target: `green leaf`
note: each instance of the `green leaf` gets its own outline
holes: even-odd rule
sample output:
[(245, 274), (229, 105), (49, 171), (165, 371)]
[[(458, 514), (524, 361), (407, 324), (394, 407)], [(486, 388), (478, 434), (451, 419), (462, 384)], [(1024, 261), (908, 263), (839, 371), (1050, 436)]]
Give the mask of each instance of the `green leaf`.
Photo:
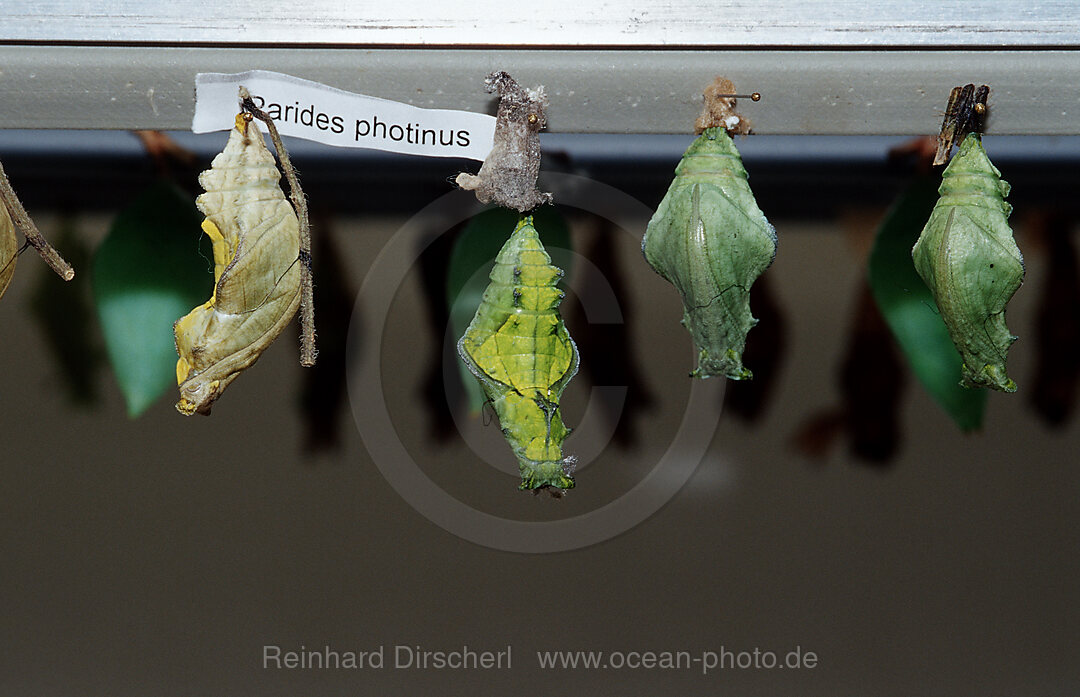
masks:
[(963, 362), (936, 307), (932, 294), (919, 276), (911, 257), (911, 250), (938, 199), (938, 183), (933, 176), (921, 176), (901, 195), (879, 226), (869, 263), (869, 280), (876, 302), (919, 381), (962, 431), (976, 430), (981, 427), (986, 399), (985, 391), (962, 388), (959, 383)]
[(105, 338), (107, 353), (126, 401), (129, 417), (137, 417), (175, 383), (177, 357), (172, 324), (196, 305), (206, 301), (213, 291), (212, 256), (200, 227), (202, 218), (191, 199), (168, 182), (158, 182), (147, 189), (115, 219), (107, 237), (96, 252), (92, 270), (95, 301)]
[[(516, 228), (519, 216), (518, 212), (503, 208), (491, 208), (481, 212), (470, 221), (460, 235), (450, 255), (447, 283), (447, 294), (453, 338), (459, 337), (464, 333), (476, 312), (489, 281), (488, 277), (498, 253), (507, 240), (508, 231)], [(552, 259), (552, 263), (568, 274), (572, 265), (572, 256), (569, 228), (565, 220), (554, 207), (545, 206), (533, 211), (533, 218), (541, 240)], [(471, 412), (479, 413), (486, 398), (475, 378), (465, 365), (456, 360)]]

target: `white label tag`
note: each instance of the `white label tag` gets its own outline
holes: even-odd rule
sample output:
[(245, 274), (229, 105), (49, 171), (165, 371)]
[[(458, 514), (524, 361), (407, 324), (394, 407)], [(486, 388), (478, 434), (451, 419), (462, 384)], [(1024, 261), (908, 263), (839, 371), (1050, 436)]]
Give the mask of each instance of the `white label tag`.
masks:
[(339, 147), (367, 148), (400, 153), (439, 157), (455, 157), (484, 160), (492, 148), (496, 118), (490, 115), (456, 110), (426, 109), (388, 100), (344, 91), (315, 82), (276, 72), (253, 70), (238, 74), (200, 73), (196, 75), (196, 107), (192, 127), (194, 134), (231, 129), (239, 107), (238, 89), (241, 84), (249, 90), (257, 106), (272, 118), (280, 133)]

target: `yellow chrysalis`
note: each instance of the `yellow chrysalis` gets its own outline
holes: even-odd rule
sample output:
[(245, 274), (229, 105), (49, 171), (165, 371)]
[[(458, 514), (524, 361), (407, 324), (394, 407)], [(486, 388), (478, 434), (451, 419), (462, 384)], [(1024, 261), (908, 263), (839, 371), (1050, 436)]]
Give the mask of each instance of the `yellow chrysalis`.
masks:
[(212, 404), (239, 373), (252, 365), (295, 315), (301, 300), (300, 238), (298, 217), (279, 186), (280, 173), (256, 123), (243, 113), (237, 117), (227, 145), (198, 180), (206, 192), (196, 199), (197, 206), (206, 216), (201, 228), (213, 242), (215, 286), (211, 299), (174, 323), (178, 355), (177, 378), (181, 397), (176, 407), (182, 414), (209, 413)]

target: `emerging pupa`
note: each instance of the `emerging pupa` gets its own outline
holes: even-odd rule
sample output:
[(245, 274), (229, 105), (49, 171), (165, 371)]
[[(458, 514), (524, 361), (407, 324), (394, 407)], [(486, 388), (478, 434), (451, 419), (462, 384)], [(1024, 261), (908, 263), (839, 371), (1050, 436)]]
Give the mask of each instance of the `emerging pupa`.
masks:
[(962, 383), (966, 387), (984, 386), (1007, 392), (1017, 391), (1016, 383), (1006, 375), (1006, 354), (1016, 337), (1011, 335), (1005, 324), (1005, 307), (1023, 281), (1025, 271), (1023, 259), (1007, 221), (1012, 208), (1005, 200), (1010, 188), (987, 156), (978, 133), (970, 133), (963, 139), (957, 153), (943, 172), (938, 201), (911, 254), (917, 271), (931, 291), (954, 344), (963, 358)]
[(215, 157), (210, 168), (198, 178), (206, 192), (197, 198), (196, 205), (206, 216), (201, 228), (213, 240), (215, 288), (211, 299), (174, 323), (178, 355), (177, 378), (181, 397), (176, 407), (184, 415), (209, 414), (212, 404), (241, 372), (255, 363), (261, 354), (285, 328), (298, 309), (301, 299), (300, 235), (298, 217), (279, 186), (280, 173), (256, 123), (247, 115), (239, 114), (224, 151)]
[(479, 308), (458, 345), (459, 356), (478, 380), (498, 416), (503, 432), (518, 459), (522, 489), (568, 489), (573, 487), (573, 458), (562, 456), (561, 446), (570, 431), (563, 423), (559, 403), (563, 390), (578, 370), (579, 354), (557, 309), (564, 295), (556, 286), (564, 273), (555, 267), (540, 241), (530, 216), (522, 216), (509, 239), (498, 254)]
[(750, 312), (749, 293), (752, 283), (774, 260), (778, 240), (774, 229), (762, 214), (749, 187), (747, 173), (726, 128), (738, 129), (744, 125), (740, 117), (727, 109), (717, 109), (717, 100), (731, 95), (713, 94), (707, 105), (703, 132), (689, 147), (676, 168), (676, 177), (649, 223), (642, 244), (643, 253), (652, 268), (676, 287), (684, 303), (683, 322), (699, 351), (698, 366), (690, 376), (705, 378), (722, 374), (734, 380), (751, 379), (753, 373), (742, 365), (742, 355), (749, 330), (758, 322)]

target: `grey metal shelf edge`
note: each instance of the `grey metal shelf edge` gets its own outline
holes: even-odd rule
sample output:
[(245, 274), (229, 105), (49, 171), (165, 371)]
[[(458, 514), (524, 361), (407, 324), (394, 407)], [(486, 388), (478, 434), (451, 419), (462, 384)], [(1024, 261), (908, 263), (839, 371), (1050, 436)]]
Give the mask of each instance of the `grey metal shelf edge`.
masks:
[[(629, 47), (601, 50), (582, 48), (264, 48), (25, 44), (0, 44), (0, 128), (189, 130), (194, 109), (194, 79), (197, 72), (235, 72), (258, 68), (288, 73), (352, 91), (427, 107), (494, 112), (494, 101), (483, 91), (483, 77), (495, 68), (508, 70), (524, 84), (545, 84), (551, 99), (549, 133), (676, 133), (688, 131), (700, 107), (701, 91), (718, 73), (733, 79), (740, 90), (762, 92), (761, 103), (742, 102), (740, 106), (758, 134), (835, 135), (908, 135), (936, 133), (950, 88), (966, 82), (988, 83), (993, 87), (988, 135), (1080, 135), (1080, 51), (1069, 48), (897, 48), (886, 45), (838, 50), (755, 48), (658, 50)], [(1062, 38), (1078, 45), (1074, 33)]]

